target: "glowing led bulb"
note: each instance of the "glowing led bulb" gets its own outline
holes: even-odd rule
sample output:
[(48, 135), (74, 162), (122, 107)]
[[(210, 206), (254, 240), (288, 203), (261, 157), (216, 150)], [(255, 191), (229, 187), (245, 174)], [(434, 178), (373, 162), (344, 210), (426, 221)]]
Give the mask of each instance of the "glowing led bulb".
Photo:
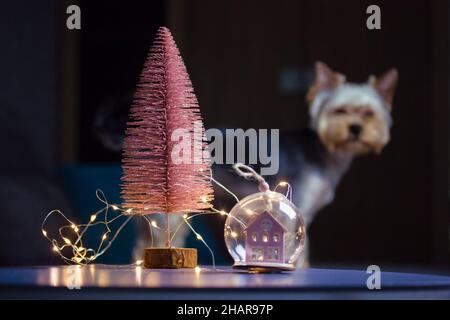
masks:
[(90, 222), (94, 222), (96, 220), (97, 216), (95, 215), (91, 215), (90, 220)]
[(156, 221), (152, 220), (154, 221), (151, 221), (151, 225), (156, 228), (158, 228)]
[(237, 238), (238, 236), (239, 235), (235, 232), (233, 231), (232, 230), (231, 235), (233, 238)]
[(198, 240), (202, 240), (203, 239), (201, 235), (199, 234), (197, 234), (196, 237)]
[(187, 219), (188, 217), (187, 213), (186, 215), (185, 213), (183, 216), (184, 219)]
[(114, 211), (115, 209), (115, 211), (119, 209), (116, 205), (113, 205), (111, 206)]
[(226, 211), (222, 210), (218, 213), (220, 213), (220, 215), (225, 215), (228, 213)]
[(201, 268), (198, 266), (196, 266), (194, 270), (196, 274), (199, 274), (201, 272)]
[(47, 232), (44, 230), (42, 230), (42, 234), (45, 236), (47, 236)]
[(57, 252), (58, 251), (60, 250), (58, 248), (55, 244), (53, 247), (53, 251)]
[(201, 196), (201, 198), (200, 198), (203, 203), (206, 203), (207, 201), (207, 196)]
[(102, 240), (106, 240), (107, 238), (107, 234), (106, 233), (102, 236)]
[(71, 244), (71, 241), (67, 238), (63, 238), (64, 242), (69, 245)]
[(132, 212), (132, 208), (130, 208), (126, 210), (126, 213), (131, 213)]
[(286, 186), (289, 184), (287, 182), (283, 181), (278, 184), (281, 186)]
[(135, 263), (135, 265), (139, 266), (142, 265), (143, 261), (144, 260), (137, 260)]

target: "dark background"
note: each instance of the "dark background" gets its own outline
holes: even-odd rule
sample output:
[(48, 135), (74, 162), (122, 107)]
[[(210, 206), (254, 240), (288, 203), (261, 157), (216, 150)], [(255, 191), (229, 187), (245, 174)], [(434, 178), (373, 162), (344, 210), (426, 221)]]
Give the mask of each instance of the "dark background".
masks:
[[(339, 186), (334, 203), (321, 212), (309, 230), (313, 265), (377, 265), (407, 268), (446, 268), (450, 265), (449, 242), (449, 111), (448, 95), (449, 83), (449, 9), (446, 1), (336, 1), (314, 0), (290, 1), (117, 1), (20, 1), (6, 0), (0, 12), (2, 49), (0, 85), (1, 118), (3, 126), (0, 137), (4, 147), (0, 158), (2, 182), (0, 196), (10, 204), (1, 214), (5, 232), (0, 233), (0, 264), (27, 264), (48, 262), (47, 252), (34, 256), (27, 251), (48, 251), (48, 244), (39, 237), (39, 222), (48, 209), (70, 206), (74, 215), (91, 206), (92, 190), (102, 186), (116, 193), (120, 168), (120, 152), (112, 147), (121, 138), (130, 100), (146, 55), (158, 26), (165, 25), (171, 29), (190, 74), (207, 127), (278, 128), (285, 131), (301, 129), (309, 124), (305, 95), (312, 78), (312, 67), (316, 60), (322, 60), (354, 82), (366, 81), (370, 74), (378, 75), (392, 67), (399, 69), (400, 79), (393, 107), (392, 140), (380, 156), (369, 156), (357, 159)], [(27, 177), (40, 175), (62, 191), (57, 197), (48, 194), (39, 197), (39, 205), (23, 204), (21, 188), (33, 193), (26, 182)], [(73, 3), (80, 5), (82, 14), (81, 31), (70, 31), (65, 28), (66, 6)], [(381, 7), (382, 30), (369, 31), (366, 27), (366, 7), (374, 3)], [(25, 237), (33, 243), (19, 253), (9, 250), (10, 238), (19, 241)], [(112, 257), (132, 248), (132, 235), (121, 240), (130, 244), (110, 251)], [(25, 181), (14, 195), (9, 191), (20, 175)], [(25, 224), (30, 233), (22, 233)]]

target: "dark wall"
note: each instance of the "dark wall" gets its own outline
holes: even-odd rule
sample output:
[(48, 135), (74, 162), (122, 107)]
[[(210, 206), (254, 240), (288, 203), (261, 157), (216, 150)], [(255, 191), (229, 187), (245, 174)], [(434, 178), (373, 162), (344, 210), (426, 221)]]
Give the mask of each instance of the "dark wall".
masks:
[[(14, 124), (17, 130), (33, 149), (31, 166), (36, 164), (49, 170), (54, 164), (54, 135), (56, 76), (56, 58), (55, 1), (46, 1), (41, 4), (36, 2), (7, 0), (2, 2), (0, 25), (1, 52), (0, 67), (2, 75), (0, 79), (0, 112), (9, 117), (10, 125)], [(20, 149), (21, 145), (15, 146), (10, 145), (6, 136), (2, 135), (3, 152), (15, 147)], [(11, 162), (22, 161), (27, 159), (16, 159)]]
[[(165, 8), (164, 1), (135, 1), (125, 6), (123, 2), (100, 1), (81, 1), (80, 5), (82, 9), (83, 25), (79, 33), (80, 53), (79, 59), (80, 81), (80, 107), (79, 111), (80, 123), (78, 146), (79, 150), (78, 159), (84, 162), (113, 161), (120, 162), (120, 140), (125, 129), (124, 125), (128, 115), (128, 110), (131, 100), (140, 72), (157, 29), (165, 23)], [(118, 150), (113, 151), (117, 144)]]
[(51, 251), (48, 243), (42, 236), (40, 225), (45, 214), (56, 207), (68, 213), (68, 206), (55, 175), (55, 153), (56, 103), (57, 81), (56, 61), (57, 36), (55, 20), (56, 14), (56, 1), (24, 1), (8, 0), (1, 3), (0, 18), (0, 142), (0, 202), (2, 207), (0, 211), (0, 265), (43, 264), (58, 261)]

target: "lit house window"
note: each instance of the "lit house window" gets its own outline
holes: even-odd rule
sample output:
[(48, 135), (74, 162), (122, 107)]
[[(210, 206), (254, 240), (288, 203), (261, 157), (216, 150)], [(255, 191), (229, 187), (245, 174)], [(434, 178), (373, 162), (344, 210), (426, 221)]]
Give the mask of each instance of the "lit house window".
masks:
[(280, 238), (279, 234), (274, 234), (273, 237), (273, 242), (277, 243), (278, 241), (279, 243)]
[(252, 260), (255, 260), (262, 261), (264, 257), (263, 256), (263, 248), (257, 247), (253, 247), (252, 250), (252, 257), (251, 255)]
[(274, 248), (273, 251), (273, 256), (274, 260), (278, 260), (279, 258), (279, 250), (276, 248)]
[(271, 260), (278, 260), (279, 258), (279, 249), (277, 248), (268, 248), (268, 259)]
[(252, 241), (255, 242), (257, 241), (257, 235), (255, 231), (253, 234), (252, 232)]
[(262, 237), (262, 241), (264, 242), (268, 242), (269, 238), (269, 237), (268, 233), (263, 233)]

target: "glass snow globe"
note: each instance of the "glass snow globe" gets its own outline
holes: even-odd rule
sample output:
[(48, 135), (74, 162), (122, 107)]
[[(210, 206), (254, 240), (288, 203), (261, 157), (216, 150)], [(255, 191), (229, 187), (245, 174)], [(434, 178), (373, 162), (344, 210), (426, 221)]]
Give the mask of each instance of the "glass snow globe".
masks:
[(303, 249), (306, 234), (304, 220), (298, 208), (282, 194), (274, 191), (266, 191), (249, 195), (237, 203), (228, 214), (225, 224), (224, 234), (227, 248), (234, 260), (233, 268), (241, 268), (256, 272), (264, 272), (290, 270), (295, 269), (295, 263)]

